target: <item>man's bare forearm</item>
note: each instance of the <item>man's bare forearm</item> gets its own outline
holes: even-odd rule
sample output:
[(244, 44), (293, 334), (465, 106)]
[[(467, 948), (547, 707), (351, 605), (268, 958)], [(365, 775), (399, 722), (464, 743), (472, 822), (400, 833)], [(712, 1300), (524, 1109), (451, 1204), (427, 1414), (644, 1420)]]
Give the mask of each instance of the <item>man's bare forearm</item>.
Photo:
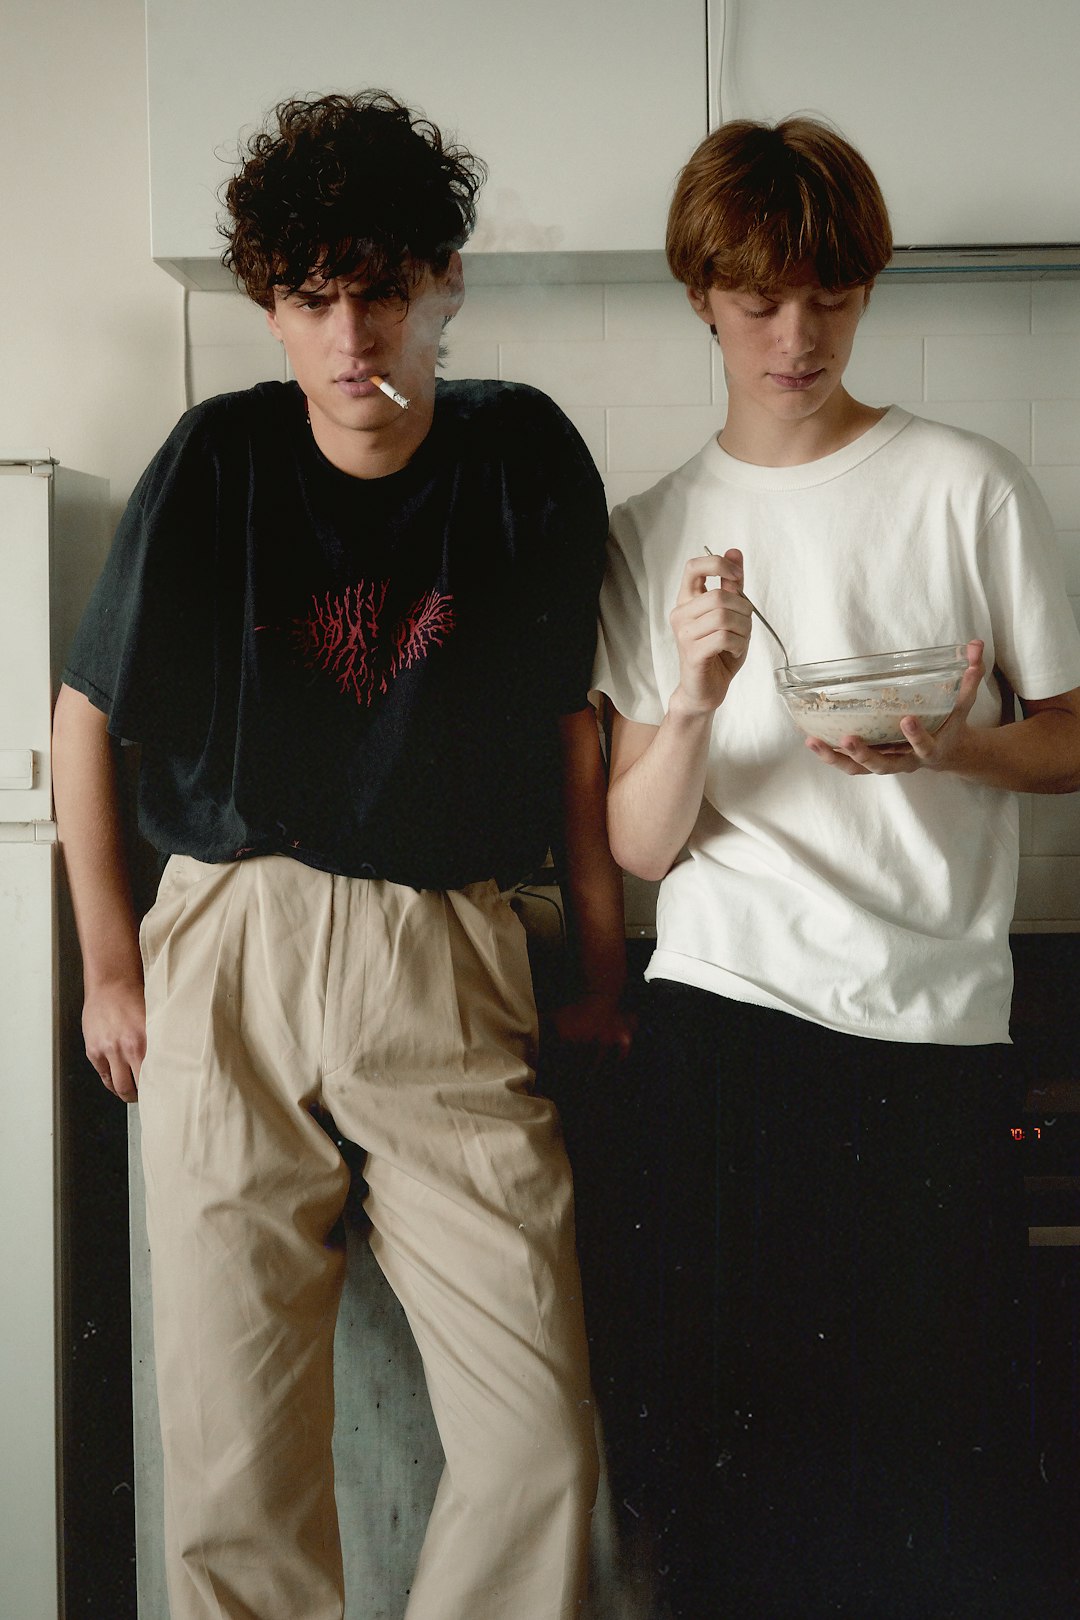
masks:
[(612, 781), (608, 796), (608, 831), (614, 857), (623, 868), (644, 879), (659, 880), (669, 870), (693, 829), (702, 804), (713, 718), (712, 712), (686, 714), (675, 704), (658, 727), (629, 722), (616, 715), (613, 732)]
[(53, 760), (54, 793), (59, 835), (73, 902), (88, 991), (104, 980), (141, 976), (137, 926), (123, 842), (123, 836), (111, 742), (106, 727), (106, 717), (77, 692), (63, 686), (57, 701), (54, 717)]
[(77, 692), (63, 686), (54, 713), (53, 750), (54, 795), (61, 848), (67, 872), (83, 960), (84, 982), (83, 1030), (88, 1058), (109, 1090), (126, 1102), (134, 1102), (145, 1045), (145, 1009), (137, 922), (126, 861), (113, 754), (104, 716)]

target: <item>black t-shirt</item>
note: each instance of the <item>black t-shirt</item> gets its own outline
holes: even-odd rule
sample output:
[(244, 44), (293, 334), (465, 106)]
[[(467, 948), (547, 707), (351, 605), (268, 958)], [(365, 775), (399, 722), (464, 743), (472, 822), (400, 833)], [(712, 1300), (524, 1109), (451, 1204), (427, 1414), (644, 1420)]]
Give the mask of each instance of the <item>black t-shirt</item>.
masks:
[(415, 887), (450, 888), (494, 876), (506, 884), (530, 873), (556, 839), (559, 820), (558, 716), (582, 709), (588, 694), (607, 511), (600, 479), (575, 429), (547, 396), (520, 384), (440, 382), (431, 432), (404, 470), (376, 481), (353, 478), (332, 467), (315, 445), (297, 385), (270, 383), (206, 402), (185, 414), (136, 487), (71, 651), (64, 680), (108, 714), (111, 733), (141, 743), (140, 821), (156, 848), (213, 862), (278, 852), (344, 876), (378, 876)]

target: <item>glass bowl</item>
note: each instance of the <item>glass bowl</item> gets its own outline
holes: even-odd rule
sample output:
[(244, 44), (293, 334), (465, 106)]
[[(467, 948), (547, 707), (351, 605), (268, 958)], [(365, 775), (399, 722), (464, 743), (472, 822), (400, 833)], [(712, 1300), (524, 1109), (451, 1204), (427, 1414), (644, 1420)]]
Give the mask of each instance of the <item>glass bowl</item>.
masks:
[(937, 730), (952, 711), (967, 662), (966, 643), (780, 667), (773, 672), (776, 687), (797, 727), (807, 735), (816, 737), (833, 746), (846, 736), (855, 735), (875, 746), (905, 741), (899, 722), (906, 714), (916, 717), (930, 734)]

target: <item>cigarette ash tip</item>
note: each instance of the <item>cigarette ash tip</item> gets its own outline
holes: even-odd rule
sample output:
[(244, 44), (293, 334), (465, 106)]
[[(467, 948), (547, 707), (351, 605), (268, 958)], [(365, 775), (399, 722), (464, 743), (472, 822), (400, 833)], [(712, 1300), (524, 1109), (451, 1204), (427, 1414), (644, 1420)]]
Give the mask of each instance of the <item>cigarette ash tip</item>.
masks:
[(371, 373), (370, 381), (403, 410), (409, 410), (409, 400), (398, 392), (390, 383), (380, 376)]

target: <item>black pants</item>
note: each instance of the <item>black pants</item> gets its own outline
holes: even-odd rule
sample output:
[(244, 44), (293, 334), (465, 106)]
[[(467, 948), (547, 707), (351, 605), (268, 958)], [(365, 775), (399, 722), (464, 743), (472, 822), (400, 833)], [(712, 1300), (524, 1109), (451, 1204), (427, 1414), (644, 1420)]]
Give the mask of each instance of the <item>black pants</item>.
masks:
[(560, 1098), (577, 1176), (579, 1233), (597, 1394), (606, 1428), (616, 1512), (627, 1535), (650, 1528), (653, 1568), (675, 1616), (814, 1620), (819, 1615), (925, 1620), (1024, 1613), (1031, 1593), (1012, 1552), (1022, 1553), (1019, 1502), (1025, 1450), (1025, 1229), (1020, 1171), (1009, 1132), (1021, 1105), (1006, 1047), (939, 1047), (855, 1038), (682, 986), (658, 982), (649, 987), (631, 1064), (605, 1085), (565, 1087)]

